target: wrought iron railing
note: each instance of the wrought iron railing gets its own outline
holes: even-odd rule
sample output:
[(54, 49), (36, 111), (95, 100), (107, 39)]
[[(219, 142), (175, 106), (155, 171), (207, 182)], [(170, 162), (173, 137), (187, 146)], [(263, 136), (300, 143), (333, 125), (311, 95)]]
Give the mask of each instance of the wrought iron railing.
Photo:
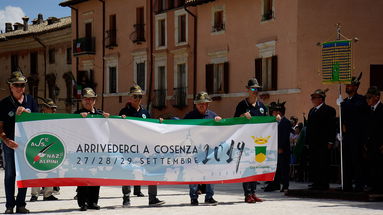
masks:
[(95, 54), (95, 38), (93, 37), (83, 37), (85, 38), (80, 38), (78, 39), (73, 41), (73, 55), (75, 56), (87, 54)]
[(155, 92), (154, 93), (155, 97), (153, 102), (153, 106), (156, 108), (161, 109), (165, 107), (166, 103), (166, 94), (167, 90), (165, 89), (157, 89), (153, 91)]

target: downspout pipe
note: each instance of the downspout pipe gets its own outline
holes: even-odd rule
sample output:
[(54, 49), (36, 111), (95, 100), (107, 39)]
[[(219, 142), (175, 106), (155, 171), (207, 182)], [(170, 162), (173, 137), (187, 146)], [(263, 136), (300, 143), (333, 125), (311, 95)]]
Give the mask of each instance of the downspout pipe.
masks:
[(193, 17), (194, 23), (194, 36), (193, 34), (194, 39), (193, 56), (193, 98), (194, 100), (197, 92), (197, 34), (198, 36), (197, 16), (189, 10), (187, 6), (185, 4), (184, 10)]
[(101, 109), (104, 110), (104, 101), (105, 83), (105, 18), (106, 14), (105, 9), (105, 0), (100, 0), (98, 1), (102, 2), (102, 90), (101, 95), (102, 99), (101, 104)]
[[(76, 17), (75, 21), (76, 27), (75, 31), (76, 37), (76, 42), (79, 38), (79, 26), (78, 28), (79, 24), (78, 13), (78, 9), (71, 6), (69, 6), (71, 9), (75, 11)], [(74, 58), (76, 63), (75, 72), (77, 78), (77, 74), (79, 69), (79, 62), (78, 57), (77, 57)], [(74, 45), (72, 43), (72, 53), (74, 52), (74, 48), (73, 50)], [(77, 102), (76, 101), (77, 105), (77, 111), (79, 108), (79, 103)], [(77, 83), (76, 85), (77, 88)], [(75, 96), (74, 94), (73, 97)], [(75, 81), (77, 82), (77, 80)]]
[(149, 53), (148, 51), (149, 58), (148, 56), (149, 61), (148, 64), (150, 73), (149, 78), (149, 87), (147, 101), (147, 110), (149, 110), (151, 102), (151, 97), (153, 81), (153, 42), (154, 44), (153, 37), (153, 1), (151, 0), (147, 0), (148, 9), (149, 13), (149, 31), (148, 35), (149, 43)]
[(47, 89), (46, 85), (47, 85), (46, 81), (47, 71), (47, 46), (39, 39), (37, 35), (33, 35), (33, 39), (39, 43), (44, 49), (44, 98), (48, 97), (47, 96)]

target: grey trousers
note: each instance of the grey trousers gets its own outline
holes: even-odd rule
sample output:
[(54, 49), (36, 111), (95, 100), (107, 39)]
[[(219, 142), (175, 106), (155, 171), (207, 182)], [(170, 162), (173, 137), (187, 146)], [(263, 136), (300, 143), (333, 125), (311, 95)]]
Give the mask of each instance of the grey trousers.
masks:
[[(157, 196), (157, 185), (149, 185), (148, 188), (149, 201), (154, 200)], [(131, 187), (129, 186), (122, 186), (122, 190), (123, 196), (130, 196), (131, 191)]]

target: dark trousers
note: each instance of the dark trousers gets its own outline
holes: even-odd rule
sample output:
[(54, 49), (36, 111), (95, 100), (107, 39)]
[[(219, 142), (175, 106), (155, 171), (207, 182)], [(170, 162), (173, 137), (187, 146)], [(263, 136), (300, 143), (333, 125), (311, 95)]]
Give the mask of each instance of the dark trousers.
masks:
[(245, 196), (255, 194), (256, 187), (256, 183), (258, 182), (253, 181), (255, 182), (244, 182), (243, 185), (244, 194)]
[(327, 145), (326, 146), (320, 147), (313, 147), (310, 151), (310, 171), (312, 175), (313, 183), (316, 187), (324, 188), (328, 188), (329, 184), (330, 158), (330, 150), (328, 150)]
[(279, 186), (281, 183), (285, 189), (289, 187), (289, 181), (290, 163), (290, 153), (284, 153), (282, 154), (278, 154), (278, 158), (276, 174), (273, 184), (274, 183)]
[(99, 196), (100, 186), (81, 186), (77, 187), (77, 200), (79, 207), (81, 207), (87, 205), (89, 206), (98, 203)]
[[(154, 200), (157, 196), (157, 185), (149, 185), (148, 188), (149, 201)], [(122, 192), (124, 196), (130, 196), (131, 191), (131, 187), (129, 186), (122, 186)], [(134, 186), (134, 194), (137, 194), (141, 192), (141, 186)]]
[(23, 207), (26, 205), (25, 199), (26, 197), (27, 188), (18, 188), (18, 192), (15, 200), (15, 188), (16, 172), (14, 156), (14, 150), (10, 148), (3, 144), (2, 143), (4, 157), (5, 171), (5, 176), (4, 180), (5, 184), (6, 202), (6, 208)]
[(373, 192), (379, 193), (383, 193), (383, 183), (382, 185), (383, 177), (383, 165), (382, 167), (383, 159), (383, 155), (377, 147), (373, 147), (373, 149), (368, 151), (369, 165), (369, 172), (368, 176), (369, 180), (369, 184), (368, 184), (372, 189)]
[(362, 188), (364, 183), (363, 176), (363, 170), (362, 166), (365, 162), (363, 158), (364, 150), (361, 145), (362, 141), (358, 141), (358, 139), (351, 135), (344, 135), (343, 148), (343, 169), (344, 189), (351, 189), (354, 181), (356, 187)]

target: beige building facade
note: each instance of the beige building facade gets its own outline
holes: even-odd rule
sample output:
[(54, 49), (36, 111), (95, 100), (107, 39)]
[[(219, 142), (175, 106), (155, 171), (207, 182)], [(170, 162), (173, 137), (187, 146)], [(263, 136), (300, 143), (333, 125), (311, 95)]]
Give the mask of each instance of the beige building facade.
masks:
[(44, 98), (53, 98), (58, 105), (58, 112), (72, 112), (75, 105), (73, 98), (74, 84), (75, 79), (73, 78), (71, 61), (72, 57), (71, 17), (60, 18), (50, 17), (45, 21), (40, 13), (37, 18), (30, 23), (28, 17), (23, 17), (24, 23), (6, 23), (5, 33), (0, 34), (0, 76), (2, 77), (0, 83), (0, 97), (3, 98), (9, 95), (9, 90), (7, 81), (12, 71), (21, 70), (28, 79), (26, 92), (34, 96), (40, 104)]
[(302, 119), (303, 113), (307, 113), (311, 106), (310, 93), (319, 88), (329, 88), (327, 102), (334, 107), (339, 91), (339, 85), (322, 85), (321, 71), (321, 49), (318, 43), (336, 39), (336, 24), (341, 23), (341, 33), (349, 39), (358, 38), (353, 44), (353, 76), (363, 72), (360, 93), (364, 94), (370, 85), (378, 85), (383, 90), (383, 34), (381, 26), (383, 3), (377, 1), (369, 3), (353, 0), (326, 1), (312, 0), (305, 1), (299, 0), (284, 1), (278, 0), (154, 0), (66, 0), (60, 5), (72, 7), (73, 64), (72, 69), (81, 87), (90, 86), (94, 87), (99, 95), (98, 106), (113, 114), (118, 114), (119, 110), (126, 105), (129, 88), (135, 82), (145, 90), (144, 104), (148, 105), (154, 117), (176, 116), (181, 117), (193, 108), (193, 95), (200, 90), (208, 91), (214, 100), (210, 108), (223, 117), (232, 117), (237, 103), (246, 96), (245, 86), (249, 78), (256, 77), (261, 83), (263, 87), (261, 98), (266, 104), (276, 100), (286, 101), (287, 116), (295, 115)]

